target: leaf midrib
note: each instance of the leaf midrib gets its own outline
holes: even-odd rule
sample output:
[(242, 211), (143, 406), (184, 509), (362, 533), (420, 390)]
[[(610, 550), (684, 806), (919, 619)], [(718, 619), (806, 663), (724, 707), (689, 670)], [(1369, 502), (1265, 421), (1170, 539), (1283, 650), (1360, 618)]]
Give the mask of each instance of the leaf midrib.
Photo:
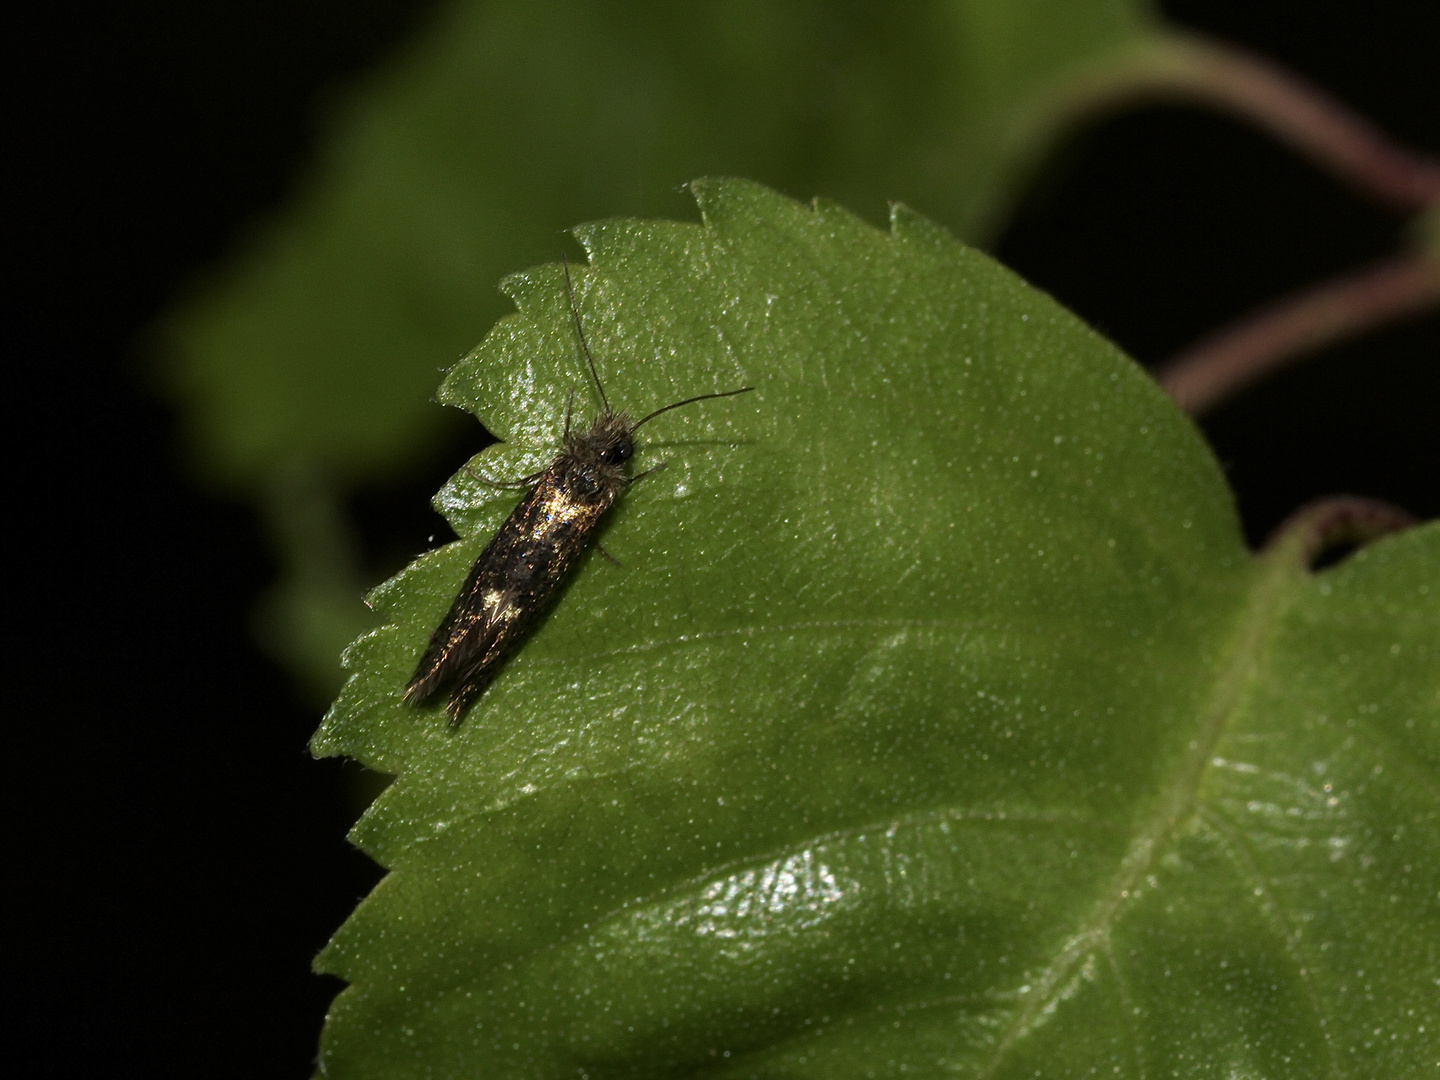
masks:
[(1081, 965), (1101, 948), (1135, 889), (1179, 830), (1197, 811), (1197, 794), (1221, 736), (1242, 707), (1261, 670), (1280, 617), (1294, 595), (1293, 583), (1298, 573), (1294, 552), (1286, 545), (1256, 560), (1259, 574), (1216, 666), (1217, 676), (1207, 706), (1200, 712), (1198, 730), (1142, 821), (1116, 871), (1081, 926), (1066, 941), (1055, 958), (1032, 983), (1033, 990), (999, 1036), (991, 1059), (977, 1074), (980, 1080), (996, 1075), (1010, 1050), (1056, 1005), (1068, 983)]

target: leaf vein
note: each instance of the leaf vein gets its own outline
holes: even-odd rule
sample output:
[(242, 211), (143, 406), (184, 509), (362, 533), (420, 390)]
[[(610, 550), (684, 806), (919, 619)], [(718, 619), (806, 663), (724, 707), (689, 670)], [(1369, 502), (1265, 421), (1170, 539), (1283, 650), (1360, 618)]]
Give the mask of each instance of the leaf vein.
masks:
[(1260, 576), (1223, 652), (1209, 704), (1200, 712), (1198, 730), (1120, 862), (1114, 876), (1080, 927), (1060, 946), (1054, 959), (1032, 982), (1034, 988), (998, 1040), (991, 1060), (977, 1074), (982, 1079), (996, 1074), (1011, 1048), (1038, 1026), (1059, 1001), (1073, 972), (1097, 949), (1103, 947), (1139, 881), (1155, 863), (1159, 850), (1170, 841), (1180, 826), (1194, 817), (1199, 784), (1212, 759), (1213, 749), (1232, 719), (1239, 713), (1262, 664), (1258, 660), (1278, 622), (1295, 569), (1281, 557), (1260, 562)]
[(1216, 834), (1217, 841), (1251, 888), (1262, 914), (1275, 929), (1305, 988), (1306, 996), (1317, 1021), (1330, 1063), (1330, 1075), (1339, 1079), (1343, 1074), (1331, 1039), (1329, 1017), (1324, 1009), (1310, 972), (1310, 965), (1302, 951), (1302, 934), (1273, 899), (1274, 893), (1271, 883), (1260, 869), (1243, 837), (1227, 821), (1203, 806), (1198, 812), (1199, 819)]

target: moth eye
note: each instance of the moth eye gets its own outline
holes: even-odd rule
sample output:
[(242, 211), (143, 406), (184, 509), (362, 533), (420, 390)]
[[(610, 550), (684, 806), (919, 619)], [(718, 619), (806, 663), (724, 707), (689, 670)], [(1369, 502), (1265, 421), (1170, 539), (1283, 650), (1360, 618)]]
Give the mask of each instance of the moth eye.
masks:
[(633, 454), (633, 443), (628, 439), (624, 439), (602, 452), (601, 457), (609, 465), (620, 465), (629, 460)]

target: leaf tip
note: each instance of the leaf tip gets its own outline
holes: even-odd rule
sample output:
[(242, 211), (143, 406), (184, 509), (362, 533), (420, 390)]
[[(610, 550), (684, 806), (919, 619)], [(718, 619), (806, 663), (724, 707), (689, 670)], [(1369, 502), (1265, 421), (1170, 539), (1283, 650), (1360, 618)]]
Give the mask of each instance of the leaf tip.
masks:
[(934, 247), (946, 247), (958, 245), (960, 241), (943, 226), (901, 202), (890, 202), (890, 224), (892, 236), (898, 240), (921, 243)]
[(764, 219), (807, 212), (807, 207), (768, 187), (752, 180), (730, 177), (702, 177), (689, 182), (686, 186), (695, 199), (705, 227), (712, 228), (727, 222), (750, 218)]

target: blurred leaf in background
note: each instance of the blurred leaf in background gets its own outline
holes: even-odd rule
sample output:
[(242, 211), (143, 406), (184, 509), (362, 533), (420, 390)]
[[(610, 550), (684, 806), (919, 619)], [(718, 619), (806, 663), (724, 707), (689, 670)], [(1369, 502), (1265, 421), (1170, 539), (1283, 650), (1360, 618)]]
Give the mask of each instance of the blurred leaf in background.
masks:
[(259, 501), (284, 569), (260, 611), (261, 632), (272, 649), (319, 698), (338, 686), (337, 655), (370, 620), (358, 599), (374, 574), (346, 507), (350, 492), (421, 469), (467, 429), (430, 403), (440, 375), (508, 308), (493, 283), (518, 266), (554, 259), (565, 243), (559, 232), (576, 221), (625, 214), (684, 217), (690, 213), (679, 185), (703, 173), (744, 174), (799, 196), (826, 195), (878, 220), (890, 198), (905, 200), (972, 241), (990, 236), (1066, 110), (1064, 101), (1107, 71), (1135, 64), (1165, 36), (1139, 0), (982, 0), (872, 5), (773, 0), (720, 4), (451, 1), (397, 56), (350, 92), (311, 174), (282, 213), (252, 237), (240, 256), (169, 316), (163, 379), (203, 473)]

